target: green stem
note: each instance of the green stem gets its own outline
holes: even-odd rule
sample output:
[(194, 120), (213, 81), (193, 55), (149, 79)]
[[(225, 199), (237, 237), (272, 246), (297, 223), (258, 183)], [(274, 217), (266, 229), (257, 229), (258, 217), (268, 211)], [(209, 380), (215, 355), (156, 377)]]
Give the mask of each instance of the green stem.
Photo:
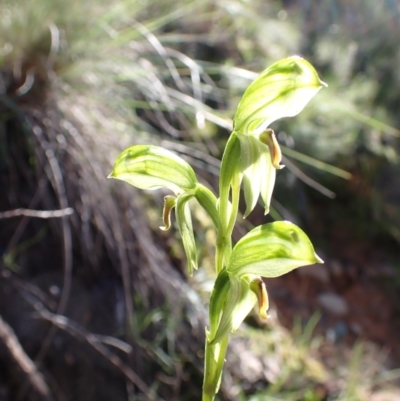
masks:
[(229, 219), (228, 225), (226, 229), (226, 233), (230, 238), (232, 235), (233, 229), (236, 222), (238, 211), (240, 195), (240, 191), (241, 177), (239, 172), (236, 172), (233, 177), (232, 182), (232, 191), (231, 189), (232, 197), (232, 202), (231, 213)]
[(218, 230), (216, 248), (216, 268), (217, 274), (222, 270), (224, 265), (229, 259), (232, 248), (232, 242), (231, 238), (233, 230), (237, 217), (240, 195), (240, 174), (235, 174), (232, 179), (232, 204), (230, 210), (230, 215), (227, 223), (226, 224), (225, 229)]
[[(238, 160), (240, 163), (240, 142), (235, 132), (233, 132), (229, 139), (225, 149), (221, 164), (220, 183), (219, 191), (220, 195), (218, 210), (218, 229), (216, 245), (215, 267), (218, 275), (223, 269), (224, 265), (229, 259), (232, 248), (232, 232), (237, 216), (239, 203), (241, 176)], [(224, 362), (229, 338), (229, 333), (217, 343), (212, 345), (208, 344), (208, 334), (205, 347), (205, 358), (204, 379), (202, 401), (213, 401), (216, 394), (219, 390)], [(230, 192), (232, 197), (232, 204), (230, 204), (229, 199)]]
[(224, 265), (224, 261), (225, 251), (227, 248), (231, 247), (231, 242), (229, 236), (228, 238), (222, 235), (222, 230), (219, 230), (217, 236), (216, 246), (215, 263), (216, 273), (219, 274), (222, 270)]
[(231, 242), (230, 235), (228, 231), (229, 221), (229, 211), (230, 207), (229, 202), (229, 191), (230, 185), (220, 187), (220, 191), (219, 214), (219, 225), (217, 235), (216, 245), (215, 266), (217, 275), (223, 268), (224, 264), (224, 258), (225, 250), (229, 247)]
[(205, 360), (204, 379), (203, 388), (202, 401), (213, 401), (215, 396), (219, 389), (221, 380), (222, 373), (229, 337), (227, 334), (219, 343), (210, 346), (206, 339), (205, 352)]
[[(228, 141), (222, 159), (220, 177), (220, 196), (218, 212), (220, 225), (219, 223), (216, 245), (216, 252), (215, 265), (217, 274), (222, 270), (228, 259), (232, 248), (231, 241), (232, 230), (236, 220), (239, 199), (240, 173), (238, 162), (240, 159), (240, 142), (235, 131), (233, 132)], [(232, 186), (232, 206), (229, 202), (229, 195)]]
[(217, 207), (217, 199), (215, 195), (207, 188), (201, 184), (197, 182), (195, 190), (195, 197), (199, 203), (208, 214), (211, 218), (217, 230), (219, 226), (219, 217)]

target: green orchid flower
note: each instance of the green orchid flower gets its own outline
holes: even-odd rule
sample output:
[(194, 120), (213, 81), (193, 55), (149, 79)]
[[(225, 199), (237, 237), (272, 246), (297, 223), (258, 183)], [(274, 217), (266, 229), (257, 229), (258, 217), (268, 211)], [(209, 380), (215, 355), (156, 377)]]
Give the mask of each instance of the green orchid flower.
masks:
[(269, 211), (276, 175), (276, 170), (282, 168), (281, 161), (281, 151), (273, 130), (267, 127), (274, 121), (284, 117), (291, 117), (297, 115), (320, 89), (327, 84), (321, 81), (312, 65), (302, 58), (294, 56), (280, 61), (267, 68), (246, 90), (238, 106), (234, 119), (234, 129), (227, 143), (222, 160), (220, 178), (220, 198), (219, 205), (220, 229), (218, 234), (216, 264), (219, 272), (228, 261), (231, 247), (230, 238), (237, 215), (240, 189), (242, 182), (246, 209), (243, 217), (248, 216), (254, 208), (260, 196), (264, 205), (266, 215)]
[[(246, 90), (238, 106), (234, 119), (234, 130), (229, 141), (236, 143), (238, 145), (227, 147), (224, 156), (225, 160), (230, 162), (223, 163), (222, 169), (229, 170), (229, 172), (221, 171), (221, 177), (226, 176), (229, 180), (221, 180), (220, 187), (232, 185), (233, 177), (235, 170), (242, 174), (246, 208), (245, 217), (252, 211), (260, 195), (264, 203), (266, 213), (268, 213), (273, 186), (275, 181), (276, 169), (280, 169), (281, 152), (272, 129), (266, 129), (271, 123), (281, 118), (294, 116), (301, 112), (302, 110), (321, 88), (328, 85), (321, 81), (312, 65), (302, 58), (294, 56), (280, 61), (267, 68)], [(240, 148), (239, 152), (240, 157), (235, 159), (234, 157), (238, 153), (236, 146)], [(233, 166), (234, 160), (236, 160), (237, 165)]]
[(268, 294), (263, 278), (277, 277), (305, 265), (323, 262), (316, 254), (308, 237), (300, 228), (289, 222), (281, 221), (263, 225), (253, 229), (232, 247), (232, 232), (237, 218), (240, 190), (242, 183), (246, 207), (244, 218), (250, 214), (260, 197), (268, 214), (277, 170), (282, 168), (281, 162), (282, 154), (273, 130), (268, 127), (274, 120), (297, 115), (320, 89), (325, 86), (312, 66), (302, 58), (295, 56), (277, 62), (263, 72), (246, 90), (238, 106), (234, 119), (234, 129), (227, 142), (222, 160), (219, 185), (219, 199), (208, 189), (198, 182), (196, 175), (188, 163), (174, 153), (159, 147), (147, 145), (134, 146), (126, 150), (119, 156), (109, 177), (123, 180), (139, 188), (148, 189), (166, 188), (174, 193), (164, 198), (162, 230), (168, 230), (171, 225), (171, 214), (173, 209), (187, 258), (189, 275), (197, 268), (197, 255), (189, 201), (195, 198), (210, 216), (217, 230), (215, 265), (217, 276), (211, 296), (209, 308), (209, 326), (206, 330), (205, 363), (202, 401), (213, 401), (219, 388), (230, 333), (236, 331), (250, 311), (258, 304), (259, 316), (266, 319), (269, 305)]
[[(209, 369), (209, 374), (205, 376), (203, 389), (205, 393), (204, 400), (213, 399), (213, 395), (218, 391), (222, 373), (222, 366), (219, 362), (224, 358), (224, 350), (230, 333), (236, 331), (245, 318), (257, 303), (260, 317), (267, 318), (269, 303), (266, 287), (261, 277), (270, 278), (280, 276), (302, 266), (323, 262), (315, 252), (311, 242), (305, 233), (298, 226), (286, 221), (280, 221), (260, 226), (252, 230), (239, 241), (232, 250), (228, 264), (218, 275), (211, 296), (209, 310), (209, 328), (206, 332), (207, 341), (205, 370)], [(221, 370), (217, 370), (220, 365)]]
[(171, 225), (171, 212), (175, 209), (177, 223), (182, 240), (187, 260), (188, 273), (192, 275), (194, 269), (197, 269), (198, 265), (196, 246), (193, 230), (191, 214), (188, 201), (195, 197), (210, 215), (216, 226), (218, 222), (218, 213), (216, 207), (217, 201), (212, 192), (198, 182), (196, 175), (190, 165), (180, 157), (169, 151), (160, 147), (148, 145), (137, 145), (124, 150), (118, 157), (109, 178), (114, 178), (125, 181), (138, 188), (153, 190), (160, 188), (170, 189), (175, 195), (168, 195), (164, 198), (163, 219), (164, 225), (159, 228), (167, 231)]
[(210, 329), (207, 340), (212, 344), (220, 341), (222, 337), (237, 329), (241, 323), (254, 306), (258, 302), (260, 317), (267, 318), (268, 298), (265, 286), (261, 277), (270, 278), (281, 276), (299, 267), (316, 263), (323, 263), (314, 250), (312, 243), (304, 232), (296, 225), (287, 221), (279, 221), (255, 227), (237, 243), (232, 251), (228, 265), (218, 275), (210, 301)]
[(177, 155), (163, 148), (149, 145), (137, 145), (124, 150), (118, 157), (109, 178), (114, 178), (125, 181), (138, 188), (154, 190), (160, 188), (167, 188), (177, 195), (187, 192), (193, 191), (198, 181), (195, 173), (189, 164)]

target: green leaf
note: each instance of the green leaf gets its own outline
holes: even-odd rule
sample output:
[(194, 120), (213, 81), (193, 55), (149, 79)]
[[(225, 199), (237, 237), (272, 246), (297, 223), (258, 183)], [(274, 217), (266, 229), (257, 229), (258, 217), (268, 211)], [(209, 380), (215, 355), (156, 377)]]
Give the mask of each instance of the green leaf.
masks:
[(293, 116), (297, 115), (320, 89), (327, 84), (321, 81), (312, 65), (305, 60), (297, 56), (293, 56), (279, 61), (268, 68), (247, 88), (238, 106), (234, 119), (234, 127), (235, 131), (245, 134), (259, 134), (274, 121), (280, 118)]
[(240, 276), (250, 274), (266, 277), (275, 277), (280, 276), (296, 268), (306, 265), (323, 262), (316, 254), (312, 245), (306, 234), (298, 226), (286, 221), (280, 221), (263, 225), (252, 230), (239, 241), (233, 249), (231, 255), (227, 269), (228, 272), (236, 276)]
[(188, 194), (182, 194), (177, 198), (176, 205), (176, 217), (179, 230), (182, 240), (187, 259), (187, 266), (189, 275), (192, 276), (193, 274), (193, 269), (197, 269), (198, 265), (196, 245), (194, 236), (192, 223), (191, 214), (188, 202), (194, 195)]
[(230, 288), (230, 278), (228, 272), (224, 268), (218, 275), (215, 281), (213, 290), (211, 295), (209, 309), (210, 329), (207, 336), (207, 341), (211, 343), (215, 338), (218, 328), (221, 317), (226, 305)]
[(148, 145), (137, 145), (124, 150), (119, 156), (116, 161), (112, 172), (108, 177), (119, 179), (127, 182), (141, 189), (155, 189), (163, 187), (171, 190), (176, 194), (193, 190), (198, 182), (196, 176), (190, 165), (181, 158), (173, 153), (160, 147)]

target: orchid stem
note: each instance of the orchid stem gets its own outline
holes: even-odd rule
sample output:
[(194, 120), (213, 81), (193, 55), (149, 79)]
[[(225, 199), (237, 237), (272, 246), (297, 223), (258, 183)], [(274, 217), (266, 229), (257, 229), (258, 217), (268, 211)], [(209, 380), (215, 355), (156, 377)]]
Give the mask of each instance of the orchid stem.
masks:
[(218, 391), (220, 386), (223, 367), (224, 365), (226, 352), (229, 338), (229, 335), (226, 335), (221, 341), (216, 344), (210, 345), (206, 339), (205, 352), (205, 360), (204, 377), (203, 390), (202, 401), (213, 401), (215, 396)]

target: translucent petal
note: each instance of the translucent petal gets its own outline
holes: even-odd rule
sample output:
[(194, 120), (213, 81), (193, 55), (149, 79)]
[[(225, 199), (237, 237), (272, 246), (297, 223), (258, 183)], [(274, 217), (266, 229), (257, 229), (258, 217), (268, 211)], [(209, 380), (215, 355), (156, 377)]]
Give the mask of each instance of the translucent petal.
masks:
[(260, 142), (259, 141), (260, 153), (260, 159), (259, 161), (261, 173), (261, 197), (263, 201), (265, 214), (269, 213), (272, 195), (275, 183), (276, 177), (276, 170), (271, 161), (270, 151), (267, 146)]
[(244, 214), (244, 218), (248, 216), (254, 208), (260, 195), (261, 184), (263, 180), (264, 171), (262, 169), (262, 165), (261, 154), (263, 150), (260, 146), (260, 141), (256, 138), (248, 135), (238, 134), (240, 140), (241, 154), (240, 152), (241, 168), (243, 175), (243, 189), (246, 206), (246, 210)]

